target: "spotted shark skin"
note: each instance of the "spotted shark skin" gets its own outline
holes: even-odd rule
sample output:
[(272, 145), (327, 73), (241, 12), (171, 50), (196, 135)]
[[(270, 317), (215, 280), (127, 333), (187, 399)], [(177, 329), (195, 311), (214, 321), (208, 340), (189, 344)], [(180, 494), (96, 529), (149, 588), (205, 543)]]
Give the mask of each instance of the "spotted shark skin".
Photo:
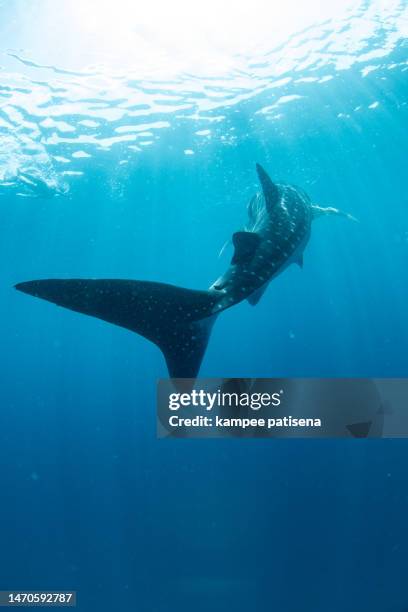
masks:
[(201, 291), (182, 288), (167, 284), (147, 281), (112, 279), (47, 279), (23, 282), (16, 285), (17, 290), (80, 313), (95, 317), (137, 333), (156, 344), (163, 352), (170, 376), (174, 378), (196, 378), (203, 359), (214, 322), (222, 311), (246, 299), (254, 305), (259, 301), (269, 282), (292, 263), (302, 264), (303, 252), (310, 238), (312, 220), (318, 216), (329, 214), (348, 216), (333, 208), (322, 208), (311, 204), (310, 199), (302, 190), (293, 186), (274, 184), (262, 166), (257, 163), (256, 168), (263, 192), (255, 195), (248, 205), (248, 224), (244, 231), (236, 232), (232, 239), (235, 250), (229, 269), (207, 290)]
[[(222, 295), (215, 305), (215, 313), (248, 298), (251, 303), (256, 304), (269, 282), (292, 263), (303, 264), (303, 252), (310, 238), (313, 215), (313, 207), (309, 198), (303, 191), (290, 185), (277, 185), (272, 193), (264, 188), (264, 193), (255, 195), (248, 206), (249, 220), (246, 231), (239, 234), (239, 239), (235, 241), (237, 250), (253, 233), (259, 238), (253, 243), (253, 250), (248, 249), (247, 256), (233, 258), (230, 268), (210, 287), (210, 291), (218, 291)], [(257, 165), (257, 171), (263, 185), (271, 180), (261, 166)], [(251, 300), (255, 293), (255, 298)]]

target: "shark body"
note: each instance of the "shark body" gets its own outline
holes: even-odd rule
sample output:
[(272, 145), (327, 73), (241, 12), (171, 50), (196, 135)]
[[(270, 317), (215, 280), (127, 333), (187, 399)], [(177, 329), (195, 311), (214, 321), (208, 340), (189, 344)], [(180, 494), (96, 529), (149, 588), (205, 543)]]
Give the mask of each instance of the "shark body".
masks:
[(333, 208), (323, 208), (311, 204), (309, 197), (300, 189), (290, 185), (274, 184), (266, 172), (258, 163), (256, 167), (263, 193), (255, 194), (248, 206), (248, 223), (245, 231), (236, 232), (232, 238), (234, 252), (229, 269), (205, 291), (187, 289), (163, 283), (146, 281), (111, 279), (49, 279), (24, 282), (15, 286), (18, 290), (75, 311), (95, 317), (128, 329), (141, 335), (153, 342), (161, 349), (165, 357), (169, 373), (172, 378), (195, 378), (199, 371), (213, 325), (220, 312), (246, 299), (253, 305), (257, 304), (271, 280), (292, 263), (302, 264), (304, 250), (310, 238), (312, 219), (325, 213), (348, 216)]
[(257, 164), (257, 170), (263, 192), (255, 195), (248, 204), (248, 222), (245, 231), (234, 233), (233, 238), (235, 252), (228, 270), (209, 288), (224, 294), (217, 304), (217, 308), (221, 310), (244, 299), (248, 300), (252, 305), (256, 305), (262, 296), (270, 281), (292, 263), (303, 264), (303, 252), (310, 238), (313, 209), (309, 198), (302, 190), (290, 185), (275, 185), (263, 168)]

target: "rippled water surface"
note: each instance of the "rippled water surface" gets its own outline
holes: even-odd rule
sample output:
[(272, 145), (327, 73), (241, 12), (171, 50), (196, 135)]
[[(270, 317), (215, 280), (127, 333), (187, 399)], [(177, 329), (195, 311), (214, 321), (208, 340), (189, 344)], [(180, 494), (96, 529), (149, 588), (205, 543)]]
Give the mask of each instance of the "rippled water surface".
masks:
[[(134, 14), (123, 42), (120, 32), (105, 42), (102, 34), (115, 29), (115, 12), (105, 14), (105, 19), (112, 15), (113, 26), (98, 20), (98, 12), (90, 5), (87, 12), (79, 2), (48, 3), (44, 2), (2, 3), (4, 37), (1, 46), (0, 132), (1, 140), (0, 186), (2, 194), (37, 196), (66, 194), (94, 162), (110, 152), (118, 164), (135, 163), (150, 148), (158, 155), (204, 155), (213, 147), (233, 147), (253, 135), (264, 142), (279, 135), (295, 137), (302, 130), (308, 115), (314, 125), (324, 113), (332, 132), (344, 123), (354, 125), (369, 118), (370, 113), (390, 112), (406, 103), (396, 95), (393, 85), (397, 79), (403, 81), (407, 69), (404, 48), (407, 13), (406, 2), (354, 2), (338, 11), (325, 11), (330, 15), (318, 23), (309, 23), (301, 32), (292, 32), (285, 40), (285, 32), (273, 28), (274, 13), (262, 2), (255, 3), (253, 13), (259, 13), (247, 29), (244, 20), (252, 14), (247, 8), (243, 15), (231, 4), (224, 12), (224, 31), (201, 30), (196, 22), (191, 22), (192, 35), (179, 38), (178, 34), (164, 31), (160, 3), (155, 14), (140, 24)], [(237, 11), (242, 20), (240, 30), (236, 25), (230, 41), (228, 26), (234, 23)], [(94, 22), (93, 29), (79, 28), (82, 19)], [(195, 34), (204, 39), (190, 49)], [(180, 6), (178, 18), (182, 19), (187, 6)], [(101, 3), (102, 13), (106, 10), (106, 3)], [(119, 3), (118, 12), (127, 8)], [(98, 24), (105, 27), (98, 33)], [(213, 8), (216, 23), (217, 11)]]
[(407, 150), (407, 2), (394, 0), (310, 2), (195, 2), (57, 0), (0, 1), (0, 589), (77, 589), (80, 611), (219, 611), (401, 612), (407, 608), (407, 450), (405, 441), (219, 441), (155, 440), (155, 382), (167, 373), (160, 350), (139, 336), (14, 291), (13, 284), (29, 279), (94, 277), (147, 279), (206, 289), (227, 267), (231, 252), (227, 239), (245, 225), (247, 203), (258, 187), (254, 163), (262, 163), (274, 179), (300, 185), (317, 205), (337, 207), (359, 219), (322, 218), (315, 222), (302, 269), (293, 265), (273, 282), (256, 308), (243, 302), (218, 318), (201, 371), (203, 376), (407, 376), (408, 246)]

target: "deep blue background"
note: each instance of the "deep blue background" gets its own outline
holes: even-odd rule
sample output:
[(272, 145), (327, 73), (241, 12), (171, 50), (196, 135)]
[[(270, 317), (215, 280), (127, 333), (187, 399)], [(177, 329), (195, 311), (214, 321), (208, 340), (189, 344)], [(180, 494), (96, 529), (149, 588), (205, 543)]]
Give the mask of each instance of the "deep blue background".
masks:
[[(316, 203), (338, 207), (358, 217), (358, 224), (337, 217), (316, 220), (302, 271), (294, 265), (272, 284), (255, 310), (244, 302), (218, 319), (201, 372), (202, 376), (407, 376), (408, 224), (406, 177), (407, 79), (400, 67), (375, 71), (363, 80), (358, 69), (351, 68), (329, 82), (307, 86), (307, 97), (296, 102), (281, 121), (267, 123), (254, 111), (269, 99), (245, 102), (225, 110), (224, 132), (237, 135), (232, 147), (213, 142), (191, 157), (178, 153), (189, 146), (189, 126), (176, 118), (158, 144), (120, 166), (121, 152), (101, 152), (85, 163), (86, 172), (62, 198), (22, 198), (10, 193), (1, 198), (0, 285), (1, 356), (0, 413), (0, 589), (76, 589), (80, 610), (158, 610), (258, 610), (332, 612), (400, 612), (408, 606), (407, 569), (408, 448), (405, 441), (155, 440), (155, 380), (167, 373), (157, 347), (128, 332), (17, 293), (12, 287), (18, 281), (51, 277), (113, 277), (157, 280), (197, 288), (208, 287), (228, 264), (230, 252), (217, 258), (224, 241), (245, 222), (247, 200), (257, 188), (254, 164), (260, 161), (275, 179), (302, 185)], [(400, 46), (388, 62), (403, 62), (407, 50)]]

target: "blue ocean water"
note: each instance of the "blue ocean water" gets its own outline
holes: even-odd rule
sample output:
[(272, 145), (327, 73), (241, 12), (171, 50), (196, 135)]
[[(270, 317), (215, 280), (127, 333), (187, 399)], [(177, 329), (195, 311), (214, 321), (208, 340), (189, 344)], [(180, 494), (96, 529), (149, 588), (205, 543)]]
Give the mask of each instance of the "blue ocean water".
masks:
[(74, 589), (80, 611), (259, 610), (329, 612), (402, 612), (407, 608), (408, 494), (406, 441), (155, 440), (155, 383), (167, 373), (160, 350), (137, 335), (16, 292), (14, 283), (37, 278), (82, 277), (149, 279), (194, 288), (207, 288), (228, 266), (231, 248), (218, 257), (224, 242), (245, 223), (247, 202), (258, 188), (254, 163), (262, 163), (275, 180), (300, 185), (319, 205), (334, 206), (359, 218), (359, 224), (338, 218), (316, 219), (302, 270), (294, 265), (273, 282), (255, 309), (245, 302), (222, 314), (216, 324), (200, 374), (204, 376), (352, 376), (402, 377), (407, 375), (408, 238), (407, 159), (407, 2), (361, 1), (286, 33), (255, 40), (240, 53), (224, 48), (204, 62), (205, 40), (191, 55), (173, 42), (140, 29), (135, 15), (131, 54), (122, 35), (111, 58), (95, 27), (80, 36), (79, 23), (55, 14), (74, 3), (0, 2), (0, 323), (1, 327), (0, 412), (0, 589)]

